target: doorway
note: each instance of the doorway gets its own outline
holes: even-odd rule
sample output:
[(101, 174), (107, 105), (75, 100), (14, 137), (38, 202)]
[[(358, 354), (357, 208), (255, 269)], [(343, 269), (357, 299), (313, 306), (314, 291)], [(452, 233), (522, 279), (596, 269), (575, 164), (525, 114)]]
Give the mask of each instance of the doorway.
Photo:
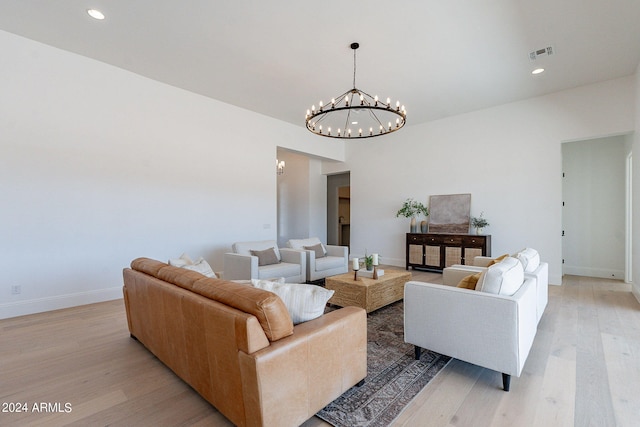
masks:
[(625, 135), (563, 143), (562, 148), (563, 181), (562, 242), (563, 274), (567, 274), (625, 280), (627, 252), (626, 233), (627, 197), (625, 171), (627, 152)]
[(350, 185), (350, 173), (346, 172), (327, 176), (327, 244), (332, 245), (342, 245), (342, 242), (346, 242), (343, 246), (350, 246), (351, 209), (350, 196), (351, 192)]

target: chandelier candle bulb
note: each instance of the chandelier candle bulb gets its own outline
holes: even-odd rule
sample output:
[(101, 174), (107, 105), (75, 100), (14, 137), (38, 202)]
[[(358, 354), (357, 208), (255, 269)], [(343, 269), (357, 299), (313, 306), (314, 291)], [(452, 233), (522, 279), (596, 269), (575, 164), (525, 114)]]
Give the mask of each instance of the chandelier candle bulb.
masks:
[[(345, 139), (350, 138), (369, 138), (393, 132), (403, 127), (406, 123), (406, 112), (398, 100), (395, 107), (391, 105), (391, 97), (386, 98), (388, 103), (381, 102), (378, 95), (372, 96), (356, 87), (356, 54), (359, 44), (354, 42), (350, 46), (353, 52), (353, 88), (336, 97), (330, 97), (331, 107), (326, 109), (323, 101), (319, 100), (318, 109), (315, 104), (306, 112), (305, 123), (308, 130), (320, 136)], [(344, 124), (347, 128), (351, 122), (354, 128), (341, 131), (340, 125)], [(380, 133), (372, 131), (380, 125)], [(389, 121), (389, 127), (387, 130), (383, 124)], [(338, 132), (331, 132), (331, 128), (338, 129)], [(392, 127), (393, 120), (396, 119), (396, 126)], [(365, 132), (368, 127), (370, 132)]]

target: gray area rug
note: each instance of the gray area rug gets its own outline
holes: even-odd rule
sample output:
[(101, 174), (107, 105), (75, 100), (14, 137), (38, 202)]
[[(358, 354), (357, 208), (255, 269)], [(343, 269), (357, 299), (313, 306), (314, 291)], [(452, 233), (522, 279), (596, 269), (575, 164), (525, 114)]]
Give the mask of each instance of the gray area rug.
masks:
[(405, 407), (449, 361), (450, 357), (426, 350), (422, 351), (420, 360), (414, 359), (414, 346), (404, 342), (403, 329), (403, 300), (369, 313), (367, 321), (368, 343), (368, 353), (367, 357), (368, 373), (363, 386), (354, 386), (315, 415), (336, 427), (363, 427), (388, 426), (400, 413)]

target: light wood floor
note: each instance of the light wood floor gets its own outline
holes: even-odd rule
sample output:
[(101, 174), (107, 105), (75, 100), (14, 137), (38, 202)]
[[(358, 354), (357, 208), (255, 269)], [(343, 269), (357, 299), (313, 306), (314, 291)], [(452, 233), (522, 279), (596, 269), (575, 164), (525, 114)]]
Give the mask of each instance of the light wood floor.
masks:
[[(462, 362), (454, 360), (423, 390), (396, 420), (396, 426), (635, 426), (640, 424), (640, 305), (631, 294), (630, 285), (617, 281), (567, 276), (562, 286), (551, 286), (548, 305), (522, 376), (513, 378), (509, 394), (502, 391), (500, 374)], [(42, 425), (113, 426), (229, 426), (229, 422), (141, 346), (129, 337), (122, 300), (113, 301), (0, 321), (0, 426)], [(42, 403), (64, 411), (66, 402), (71, 405), (71, 412), (33, 412), (33, 405)], [(7, 413), (8, 403), (27, 403), (29, 413)], [(414, 279), (438, 282), (441, 276), (431, 273), (414, 272)], [(305, 427), (325, 425), (321, 420), (313, 418), (305, 423)]]

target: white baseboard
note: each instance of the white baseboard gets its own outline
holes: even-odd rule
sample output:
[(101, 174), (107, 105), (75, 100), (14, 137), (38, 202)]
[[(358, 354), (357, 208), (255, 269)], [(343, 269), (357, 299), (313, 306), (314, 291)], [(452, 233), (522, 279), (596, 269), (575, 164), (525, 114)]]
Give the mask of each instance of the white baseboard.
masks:
[(625, 274), (624, 270), (601, 269), (588, 267), (570, 266), (565, 265), (563, 268), (563, 274), (592, 277), (623, 280), (625, 279)]
[(122, 287), (118, 287), (110, 288), (49, 297), (20, 301), (12, 303), (6, 303), (0, 304), (0, 319), (3, 319), (25, 315), (43, 312), (83, 305), (123, 298)]

